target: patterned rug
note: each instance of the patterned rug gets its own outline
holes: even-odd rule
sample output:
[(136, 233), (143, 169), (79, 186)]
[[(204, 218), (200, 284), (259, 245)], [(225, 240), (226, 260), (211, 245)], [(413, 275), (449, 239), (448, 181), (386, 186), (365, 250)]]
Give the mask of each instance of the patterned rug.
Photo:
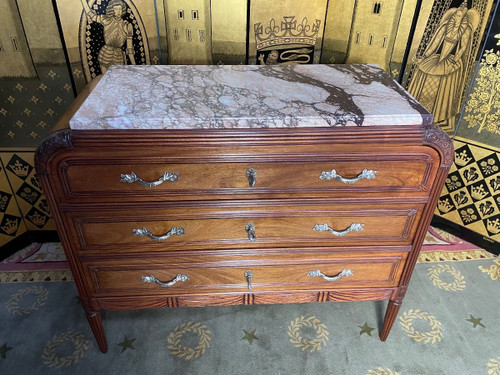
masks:
[[(60, 243), (35, 243), (0, 262), (0, 283), (21, 282), (73, 281), (72, 275), (62, 247)], [(430, 227), (427, 234), (418, 262), (463, 261), (494, 258), (494, 255), (470, 243), (437, 228)]]
[[(386, 302), (323, 303), (139, 310), (135, 311), (106, 311), (103, 315), (109, 350), (105, 355), (100, 352), (95, 342), (78, 299), (75, 285), (71, 282), (19, 282), (0, 283), (0, 374), (49, 374), (108, 375), (139, 374), (235, 375), (274, 374), (309, 375), (446, 375), (500, 375), (500, 280), (500, 258), (472, 260), (462, 254), (460, 258), (467, 261), (435, 261), (447, 256), (440, 255), (417, 264), (407, 295), (387, 341), (382, 343), (378, 338)], [(61, 258), (50, 250), (39, 254), (39, 249), (26, 258), (32, 261), (51, 259), (61, 267)], [(448, 241), (437, 235), (433, 241)], [(443, 248), (444, 244), (425, 245)]]
[(60, 281), (69, 281), (73, 279), (63, 248), (59, 242), (53, 243), (34, 243), (0, 262), (0, 283), (23, 282)]

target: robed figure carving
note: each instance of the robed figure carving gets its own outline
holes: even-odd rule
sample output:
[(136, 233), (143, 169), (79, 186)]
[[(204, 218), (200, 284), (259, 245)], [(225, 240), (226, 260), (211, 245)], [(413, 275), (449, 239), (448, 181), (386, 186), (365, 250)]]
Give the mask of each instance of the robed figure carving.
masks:
[(123, 17), (126, 11), (126, 4), (121, 0), (110, 0), (107, 6), (105, 15), (100, 15), (91, 9), (86, 0), (80, 0), (88, 19), (94, 22), (100, 23), (103, 27), (104, 44), (99, 51), (98, 59), (102, 75), (106, 72), (110, 65), (123, 65), (127, 64), (125, 53), (122, 48), (126, 43), (126, 51), (131, 64), (135, 65), (133, 42), (132, 38), (134, 33), (132, 25), (127, 21)]
[(480, 22), (480, 16), (477, 10), (467, 8), (466, 0), (457, 8), (451, 8), (445, 12), (435, 32), (421, 57), (417, 57), (416, 68), (408, 88), (409, 92), (434, 115), (436, 123), (441, 126), (454, 128), (456, 114), (460, 111), (460, 103), (466, 79), (468, 68), (468, 62), (470, 55), (474, 33)]

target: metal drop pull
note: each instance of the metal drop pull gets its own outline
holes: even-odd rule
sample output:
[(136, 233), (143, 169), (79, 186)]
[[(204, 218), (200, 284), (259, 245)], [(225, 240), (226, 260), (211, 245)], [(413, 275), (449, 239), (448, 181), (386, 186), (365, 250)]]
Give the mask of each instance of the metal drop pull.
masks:
[(165, 240), (169, 238), (173, 235), (180, 235), (185, 234), (185, 230), (184, 228), (176, 227), (172, 227), (170, 231), (169, 230), (166, 234), (159, 236), (157, 236), (151, 233), (147, 228), (143, 227), (144, 228), (137, 228), (132, 230), (132, 234), (137, 237), (141, 237), (146, 236), (150, 238), (159, 242)]
[(347, 269), (343, 269), (340, 273), (336, 275), (331, 277), (327, 276), (318, 269), (318, 270), (308, 272), (307, 276), (316, 277), (321, 277), (326, 280), (332, 282), (337, 280), (345, 276), (353, 276), (354, 272), (351, 270)]
[(154, 187), (159, 185), (166, 181), (172, 182), (177, 181), (179, 177), (179, 173), (172, 173), (165, 171), (163, 175), (158, 180), (151, 182), (144, 181), (133, 172), (129, 174), (121, 174), (121, 178), (120, 182), (124, 182), (131, 183), (137, 182), (142, 185), (148, 187)]
[(178, 274), (177, 274), (175, 278), (168, 282), (162, 282), (152, 275), (150, 276), (142, 276), (142, 282), (147, 283), (153, 283), (153, 282), (159, 285), (159, 286), (167, 288), (172, 286), (178, 282), (184, 282), (190, 280), (188, 275)]
[(343, 183), (348, 184), (353, 184), (363, 179), (375, 179), (377, 171), (364, 169), (362, 171), (357, 177), (353, 178), (345, 178), (338, 174), (334, 168), (330, 171), (323, 171), (319, 177), (320, 179), (329, 180), (335, 179)]
[(251, 291), (252, 289), (251, 280), (253, 276), (253, 272), (249, 270), (245, 271), (244, 275), (247, 281), (248, 289), (249, 290)]
[(253, 242), (255, 242), (256, 238), (255, 231), (255, 227), (253, 223), (247, 223), (245, 227), (245, 231), (246, 231), (248, 235), (248, 239)]
[(256, 169), (250, 168), (246, 171), (246, 177), (249, 183), (249, 184), (250, 187), (254, 187), (256, 183), (257, 173)]
[(330, 232), (332, 235), (339, 236), (343, 236), (347, 234), (352, 231), (362, 231), (364, 227), (364, 224), (358, 223), (352, 223), (349, 227), (342, 231), (336, 231), (329, 227), (327, 223), (323, 224), (316, 224), (313, 228), (314, 231), (320, 231), (318, 232), (326, 231)]

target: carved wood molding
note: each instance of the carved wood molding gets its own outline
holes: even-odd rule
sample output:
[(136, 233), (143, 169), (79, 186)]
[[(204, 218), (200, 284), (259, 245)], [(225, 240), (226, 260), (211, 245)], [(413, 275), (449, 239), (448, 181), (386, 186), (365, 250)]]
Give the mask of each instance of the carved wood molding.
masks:
[(381, 288), (364, 289), (352, 290), (341, 290), (329, 291), (327, 296), (326, 301), (335, 302), (360, 301), (365, 301), (384, 300), (389, 299), (393, 291), (389, 288), (385, 289)]
[(412, 209), (409, 213), (408, 211), (407, 221), (403, 230), (402, 238), (407, 240), (411, 232), (411, 229), (415, 220), (416, 216), (416, 213), (419, 211), (416, 209)]
[(442, 165), (443, 168), (449, 168), (454, 160), (454, 154), (453, 143), (449, 136), (440, 128), (437, 125), (433, 124), (425, 127), (424, 142), (426, 144), (432, 145), (441, 150), (443, 154), (444, 158)]
[(400, 286), (395, 294), (391, 300), (394, 303), (398, 305), (402, 304), (402, 302), (406, 294), (408, 286), (408, 284), (405, 284)]
[(72, 140), (72, 131), (69, 129), (65, 129), (53, 133), (48, 136), (38, 148), (36, 151), (34, 161), (35, 159), (35, 167), (39, 176), (48, 174), (47, 164), (51, 156), (57, 151), (65, 149), (73, 149)]
[(168, 307), (172, 308), (179, 307), (179, 302), (177, 297), (166, 297), (166, 307)]

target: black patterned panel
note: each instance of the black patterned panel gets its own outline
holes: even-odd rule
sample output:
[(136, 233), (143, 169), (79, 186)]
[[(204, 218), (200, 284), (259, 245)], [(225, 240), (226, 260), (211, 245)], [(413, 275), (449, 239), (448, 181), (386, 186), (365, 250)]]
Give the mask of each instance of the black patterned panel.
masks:
[(30, 181), (31, 185), (35, 187), (40, 191), (42, 190), (41, 186), (38, 179), (36, 172), (30, 179)]
[(460, 207), (471, 203), (472, 201), (468, 194), (467, 189), (462, 189), (450, 195), (454, 198), (453, 199), (455, 206), (460, 208)]
[(488, 232), (490, 236), (498, 235), (500, 232), (500, 214), (489, 218), (488, 218), (484, 220), (483, 221)]
[(459, 213), (464, 225), (468, 225), (473, 223), (479, 221), (481, 218), (478, 211), (477, 210), (474, 205), (470, 205), (463, 208), (459, 209)]
[(500, 174), (497, 175), (492, 178), (487, 180), (487, 183), (489, 188), (493, 195), (494, 194), (495, 195), (500, 193)]
[(484, 180), (468, 186), (467, 187), (470, 195), (474, 201), (480, 201), (487, 198), (492, 195), (491, 194), (487, 186), (486, 182)]
[(466, 143), (465, 145), (455, 150), (455, 163), (458, 169), (462, 168), (474, 162), (474, 158), (472, 153), (468, 145)]
[(23, 183), (16, 193), (16, 195), (23, 199), (32, 205), (34, 205), (41, 195), (41, 193), (39, 192), (30, 185), (26, 183)]
[(492, 153), (492, 154), (478, 161), (477, 163), (484, 177), (487, 178), (500, 172), (500, 162), (496, 153)]
[(44, 198), (42, 198), (38, 203), (38, 208), (50, 215), (50, 211), (47, 200)]
[(453, 202), (452, 198), (450, 194), (446, 194), (448, 195), (441, 196), (438, 202), (438, 210), (443, 214), (445, 214), (456, 210), (456, 208)]
[(462, 188), (466, 185), (458, 171), (449, 174), (445, 182), (446, 187), (450, 193), (451, 192), (452, 192)]
[(6, 212), (7, 209), (9, 204), (12, 197), (12, 196), (13, 195), (3, 191), (0, 191), (0, 212)]
[(463, 180), (466, 184), (470, 184), (478, 181), (483, 179), (480, 168), (478, 167), (477, 163), (473, 163), (468, 166), (462, 169), (460, 172), (462, 176)]
[(0, 233), (3, 234), (10, 236), (15, 237), (19, 228), (19, 226), (21, 219), (20, 217), (12, 216), (14, 215), (5, 214), (0, 224)]
[(48, 220), (49, 220), (49, 217), (45, 214), (39, 210), (34, 207), (28, 212), (28, 214), (24, 217), (39, 228), (43, 228)]
[(486, 199), (486, 200), (479, 202), (478, 201), (475, 205), (479, 212), (482, 218), (488, 217), (498, 211), (497, 205), (494, 199)]
[(10, 170), (13, 173), (18, 177), (24, 180), (27, 178), (33, 169), (33, 166), (32, 166), (27, 162), (15, 154), (14, 154), (8, 163), (6, 169)]
[[(26, 223), (27, 230), (50, 230), (55, 229), (53, 220), (51, 220), (50, 213), (47, 201), (43, 195), (34, 167), (34, 152), (6, 153), (1, 154), (0, 156), (6, 171), (6, 176), (11, 189), (12, 199), (10, 203), (11, 207), (13, 201), (16, 201), (22, 217), (24, 218), (21, 224), (22, 229)], [(43, 227), (39, 227), (41, 223), (46, 223)]]

